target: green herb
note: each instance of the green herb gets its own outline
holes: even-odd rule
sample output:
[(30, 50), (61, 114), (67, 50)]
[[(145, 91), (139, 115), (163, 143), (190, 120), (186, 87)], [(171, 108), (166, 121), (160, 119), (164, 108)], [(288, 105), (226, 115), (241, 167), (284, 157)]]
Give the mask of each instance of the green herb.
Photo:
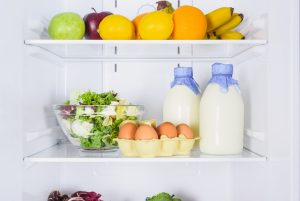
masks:
[(154, 196), (149, 198), (150, 197), (146, 198), (146, 201), (180, 201), (182, 200), (178, 198), (174, 198), (174, 195), (171, 196), (170, 194), (164, 192), (160, 193)]
[(117, 94), (112, 91), (104, 93), (100, 93), (100, 94), (95, 92), (89, 91), (86, 92), (78, 96), (77, 101), (79, 101), (80, 104), (87, 105), (109, 105), (114, 101), (118, 101), (117, 96)]

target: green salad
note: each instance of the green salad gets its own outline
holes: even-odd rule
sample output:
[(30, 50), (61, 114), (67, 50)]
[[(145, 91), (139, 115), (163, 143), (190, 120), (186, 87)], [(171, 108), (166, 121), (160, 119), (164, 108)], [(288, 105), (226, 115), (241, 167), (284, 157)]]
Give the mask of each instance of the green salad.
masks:
[(98, 93), (90, 91), (86, 92), (76, 92), (71, 94), (70, 99), (65, 102), (65, 105), (61, 105), (59, 108), (62, 124), (66, 129), (69, 135), (77, 140), (82, 148), (87, 149), (100, 149), (113, 148), (117, 146), (117, 142), (115, 139), (117, 138), (120, 124), (126, 120), (137, 120), (140, 116), (143, 108), (140, 106), (133, 105), (126, 101), (118, 98), (117, 93), (111, 91), (104, 93)]

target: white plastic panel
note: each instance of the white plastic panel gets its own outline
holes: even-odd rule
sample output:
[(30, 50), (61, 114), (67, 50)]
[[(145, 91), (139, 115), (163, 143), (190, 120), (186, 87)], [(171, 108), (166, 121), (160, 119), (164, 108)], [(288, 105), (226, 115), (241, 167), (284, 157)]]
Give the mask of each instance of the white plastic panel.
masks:
[(267, 78), (268, 80), (267, 71), (267, 62), (263, 56), (259, 56), (254, 59), (248, 59), (244, 61), (237, 64), (238, 68), (235, 69), (238, 78), (240, 82), (240, 85), (245, 107), (245, 146), (252, 150), (254, 150), (262, 155), (266, 155), (267, 139), (267, 129), (266, 125), (267, 119)]
[[(103, 71), (102, 66), (103, 64), (100, 62), (67, 62), (65, 63), (66, 67), (65, 82), (66, 86), (66, 94), (65, 99), (64, 101), (68, 100), (70, 96), (70, 93), (75, 90), (83, 90), (85, 91), (90, 90), (94, 91), (99, 92), (103, 91), (103, 87), (102, 85), (103, 81), (103, 77), (102, 72)], [(63, 102), (58, 102), (58, 104), (63, 104)]]
[(62, 170), (62, 165), (60, 164), (38, 164), (30, 165), (26, 164), (24, 167), (23, 174), (23, 196), (22, 201), (36, 201), (47, 200), (49, 193), (55, 190), (62, 188), (61, 183), (62, 178), (61, 174)]
[(24, 66), (23, 73), (22, 91), (24, 96), (23, 103), (23, 124), (24, 140), (25, 144), (24, 149), (24, 156), (31, 154), (46, 148), (56, 143), (57, 138), (61, 137), (59, 128), (58, 128), (52, 107), (53, 104), (60, 102), (64, 99), (64, 64), (51, 55), (43, 54), (38, 52), (38, 49), (32, 49), (28, 48), (25, 55), (32, 55), (25, 58), (25, 62), (29, 65)]

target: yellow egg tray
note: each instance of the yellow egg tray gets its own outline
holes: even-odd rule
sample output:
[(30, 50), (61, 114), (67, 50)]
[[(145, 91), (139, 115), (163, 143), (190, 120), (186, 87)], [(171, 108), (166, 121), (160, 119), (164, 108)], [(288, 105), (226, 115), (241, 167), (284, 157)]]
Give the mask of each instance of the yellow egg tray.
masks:
[(131, 157), (151, 157), (170, 156), (185, 155), (189, 155), (194, 145), (196, 140), (198, 140), (197, 138), (193, 139), (187, 139), (175, 138), (171, 139), (169, 138), (167, 139), (144, 140), (130, 140), (120, 139), (116, 140), (118, 141), (119, 148), (124, 156)]

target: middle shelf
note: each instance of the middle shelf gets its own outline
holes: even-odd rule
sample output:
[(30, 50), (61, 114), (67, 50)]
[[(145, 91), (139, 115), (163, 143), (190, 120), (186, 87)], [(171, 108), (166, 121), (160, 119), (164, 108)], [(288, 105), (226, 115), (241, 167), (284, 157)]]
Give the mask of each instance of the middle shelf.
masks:
[(24, 158), (25, 162), (53, 163), (94, 163), (117, 162), (185, 162), (189, 163), (212, 162), (262, 162), (268, 159), (264, 156), (259, 155), (248, 150), (244, 149), (242, 153), (237, 155), (223, 155), (225, 156), (207, 155), (202, 153), (198, 150), (193, 150), (189, 156), (160, 157), (152, 158), (143, 158), (127, 157), (123, 157), (119, 151), (102, 153), (96, 152), (85, 152), (68, 143), (62, 143), (40, 152)]

